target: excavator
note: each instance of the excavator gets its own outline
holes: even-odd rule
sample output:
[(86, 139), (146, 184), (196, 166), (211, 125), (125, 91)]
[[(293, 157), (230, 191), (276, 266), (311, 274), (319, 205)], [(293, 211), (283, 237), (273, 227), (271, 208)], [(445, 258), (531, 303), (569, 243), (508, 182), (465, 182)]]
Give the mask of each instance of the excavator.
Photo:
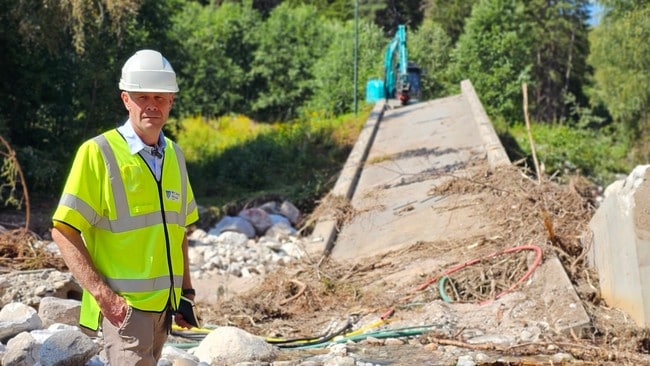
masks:
[(416, 65), (408, 62), (408, 53), (406, 43), (406, 30), (405, 25), (398, 25), (396, 33), (386, 49), (385, 53), (384, 68), (384, 79), (385, 97), (398, 99), (402, 105), (408, 104), (410, 100), (414, 99), (419, 96), (421, 69)]

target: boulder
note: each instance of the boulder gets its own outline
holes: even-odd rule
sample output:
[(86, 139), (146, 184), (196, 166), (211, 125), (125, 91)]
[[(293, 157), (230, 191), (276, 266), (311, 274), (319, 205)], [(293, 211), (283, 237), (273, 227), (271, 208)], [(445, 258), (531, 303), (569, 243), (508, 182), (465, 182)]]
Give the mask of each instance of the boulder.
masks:
[(277, 357), (278, 349), (266, 342), (264, 338), (250, 334), (245, 331), (235, 327), (226, 326), (224, 327), (219, 327), (209, 333), (196, 349), (194, 353), (201, 361), (213, 365), (234, 365), (244, 362), (271, 362)]

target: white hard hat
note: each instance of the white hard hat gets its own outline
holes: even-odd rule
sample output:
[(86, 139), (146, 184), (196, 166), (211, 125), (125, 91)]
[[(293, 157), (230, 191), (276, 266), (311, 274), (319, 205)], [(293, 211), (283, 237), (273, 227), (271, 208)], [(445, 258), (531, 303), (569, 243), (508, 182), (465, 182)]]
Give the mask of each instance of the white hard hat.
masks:
[(175, 73), (171, 65), (168, 61), (160, 52), (152, 50), (140, 50), (130, 57), (123, 66), (119, 87), (122, 91), (141, 92), (169, 92), (174, 93), (179, 91)]

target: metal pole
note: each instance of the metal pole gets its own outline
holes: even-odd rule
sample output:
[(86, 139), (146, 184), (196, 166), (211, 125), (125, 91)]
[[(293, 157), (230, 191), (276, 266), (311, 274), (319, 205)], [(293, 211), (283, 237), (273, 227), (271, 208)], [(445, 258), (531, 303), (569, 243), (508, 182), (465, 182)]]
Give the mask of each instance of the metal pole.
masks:
[(358, 0), (355, 0), (354, 17), (354, 77), (354, 112), (357, 116), (358, 106), (358, 102), (357, 98), (358, 90)]

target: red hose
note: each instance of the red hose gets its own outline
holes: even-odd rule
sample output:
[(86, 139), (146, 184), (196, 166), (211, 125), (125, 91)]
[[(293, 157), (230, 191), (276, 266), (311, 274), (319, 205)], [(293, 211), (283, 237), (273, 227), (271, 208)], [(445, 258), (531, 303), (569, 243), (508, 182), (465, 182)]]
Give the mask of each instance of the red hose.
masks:
[(514, 284), (509, 288), (496, 295), (494, 299), (486, 300), (478, 304), (485, 305), (495, 300), (512, 291), (516, 287), (530, 277), (533, 271), (538, 267), (542, 260), (542, 250), (539, 246), (533, 245), (524, 245), (510, 248), (490, 254), (482, 258), (476, 258), (461, 264), (457, 265), (446, 270), (440, 274), (424, 283), (414, 290), (408, 293), (413, 294), (423, 290), (433, 283), (437, 282), (442, 277), (458, 271), (469, 266), (479, 262), (484, 259), (488, 259), (500, 255), (518, 252), (524, 250), (531, 250), (535, 251), (537, 255), (533, 264), (525, 274)]

